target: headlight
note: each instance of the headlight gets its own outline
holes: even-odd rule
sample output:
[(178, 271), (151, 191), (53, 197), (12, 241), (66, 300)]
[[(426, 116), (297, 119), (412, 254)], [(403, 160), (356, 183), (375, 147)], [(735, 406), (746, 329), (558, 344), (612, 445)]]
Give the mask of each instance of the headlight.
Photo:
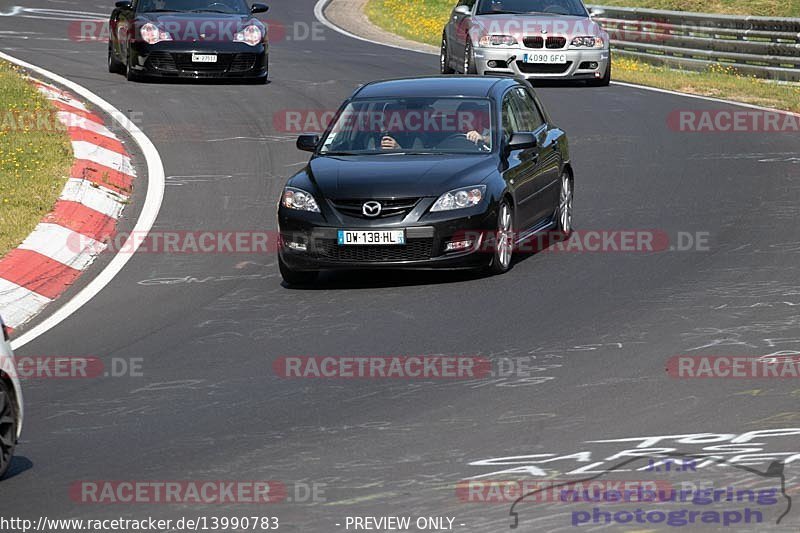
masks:
[(170, 34), (160, 29), (155, 24), (147, 23), (141, 27), (140, 32), (141, 38), (148, 44), (152, 45), (162, 41), (171, 41), (173, 40)]
[(282, 205), (287, 208), (292, 209), (319, 213), (320, 210), (313, 196), (308, 192), (298, 189), (290, 187), (285, 187), (282, 200)]
[(234, 37), (234, 42), (243, 42), (251, 46), (255, 46), (261, 43), (263, 39), (263, 34), (261, 29), (255, 25), (249, 25), (241, 31), (236, 33)]
[(571, 47), (601, 48), (605, 47), (604, 46), (604, 41), (602, 37), (585, 36), (574, 37), (571, 43)]
[(434, 204), (431, 209), (431, 212), (437, 212), (453, 210), (472, 207), (480, 203), (485, 193), (486, 185), (476, 185), (478, 186), (467, 187), (450, 191), (442, 195)]
[(502, 46), (515, 46), (518, 44), (516, 38), (510, 35), (489, 35), (483, 36), (479, 39), (479, 47)]

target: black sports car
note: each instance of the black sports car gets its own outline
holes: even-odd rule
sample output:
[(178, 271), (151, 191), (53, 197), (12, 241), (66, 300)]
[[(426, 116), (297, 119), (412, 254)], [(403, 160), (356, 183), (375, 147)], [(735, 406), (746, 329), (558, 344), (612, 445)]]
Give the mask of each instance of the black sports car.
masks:
[(253, 15), (267, 11), (268, 7), (262, 4), (248, 5), (245, 0), (130, 0), (116, 2), (109, 24), (108, 70), (114, 73), (125, 73), (128, 81), (142, 76), (198, 78), (218, 77), (223, 78), (248, 78), (265, 83), (268, 75), (268, 46), (267, 27)]
[(573, 177), (566, 134), (551, 122), (529, 83), (512, 78), (459, 76), (414, 78), (374, 82), (359, 88), (342, 106), (323, 135), (301, 135), (296, 146), (314, 154), (305, 168), (288, 180), (278, 207), (280, 272), (288, 284), (311, 283), (322, 269), (391, 268), (486, 268), (497, 274), (509, 270), (514, 246), (551, 229), (559, 235), (569, 234), (572, 228)]

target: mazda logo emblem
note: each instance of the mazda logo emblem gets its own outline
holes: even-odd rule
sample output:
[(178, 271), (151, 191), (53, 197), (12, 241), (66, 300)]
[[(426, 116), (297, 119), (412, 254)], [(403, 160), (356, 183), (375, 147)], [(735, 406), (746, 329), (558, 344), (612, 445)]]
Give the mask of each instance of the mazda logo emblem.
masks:
[(362, 212), (364, 216), (369, 217), (375, 217), (379, 216), (382, 210), (382, 206), (379, 202), (375, 201), (368, 201), (363, 204), (362, 208)]

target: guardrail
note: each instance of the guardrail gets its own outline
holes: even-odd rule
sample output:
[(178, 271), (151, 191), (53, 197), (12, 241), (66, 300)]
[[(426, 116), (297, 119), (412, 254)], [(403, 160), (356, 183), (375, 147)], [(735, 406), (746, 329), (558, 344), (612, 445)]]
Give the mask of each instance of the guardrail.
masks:
[(594, 20), (602, 25), (609, 34), (615, 54), (634, 58), (649, 62), (698, 71), (703, 71), (716, 64), (735, 68), (737, 72), (762, 78), (800, 82), (800, 19), (726, 15), (590, 5)]

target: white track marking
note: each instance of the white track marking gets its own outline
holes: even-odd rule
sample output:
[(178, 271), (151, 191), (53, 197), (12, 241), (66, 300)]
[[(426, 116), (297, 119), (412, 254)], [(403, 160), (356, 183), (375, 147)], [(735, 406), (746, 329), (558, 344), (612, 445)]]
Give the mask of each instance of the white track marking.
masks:
[(124, 206), (119, 200), (127, 198), (110, 190), (83, 179), (72, 178), (67, 181), (59, 200), (76, 202), (84, 205), (93, 210), (115, 219), (118, 219)]
[[(10, 324), (21, 324), (27, 321), (41, 311), (42, 308), (50, 303), (50, 299), (36, 293), (7, 280), (0, 278), (0, 296), (2, 296), (5, 302), (3, 308), (3, 318), (6, 323)], [(14, 346), (15, 341), (12, 341), (12, 346)]]
[(72, 145), (75, 158), (80, 159), (88, 160), (113, 169), (131, 176), (135, 176), (135, 170), (129, 157), (113, 151), (85, 141), (73, 141)]
[[(120, 111), (100, 97), (82, 86), (52, 72), (1, 52), (0, 58), (15, 64), (49, 79), (71, 90), (107, 114), (130, 134), (143, 153), (148, 172), (147, 192), (141, 212), (131, 234), (141, 236), (149, 233), (157, 217), (163, 200), (165, 181), (163, 164), (157, 149), (146, 135), (127, 117)], [(66, 302), (50, 316), (12, 342), (12, 348), (17, 349), (27, 344), (56, 326), (78, 310), (108, 285), (134, 255), (142, 242), (142, 238), (129, 238), (122, 248), (127, 253), (117, 253), (103, 270), (70, 300)]]
[(40, 223), (28, 237), (22, 243), (18, 248), (34, 251), (77, 270), (85, 270), (106, 247), (103, 243), (59, 225), (48, 223)]

